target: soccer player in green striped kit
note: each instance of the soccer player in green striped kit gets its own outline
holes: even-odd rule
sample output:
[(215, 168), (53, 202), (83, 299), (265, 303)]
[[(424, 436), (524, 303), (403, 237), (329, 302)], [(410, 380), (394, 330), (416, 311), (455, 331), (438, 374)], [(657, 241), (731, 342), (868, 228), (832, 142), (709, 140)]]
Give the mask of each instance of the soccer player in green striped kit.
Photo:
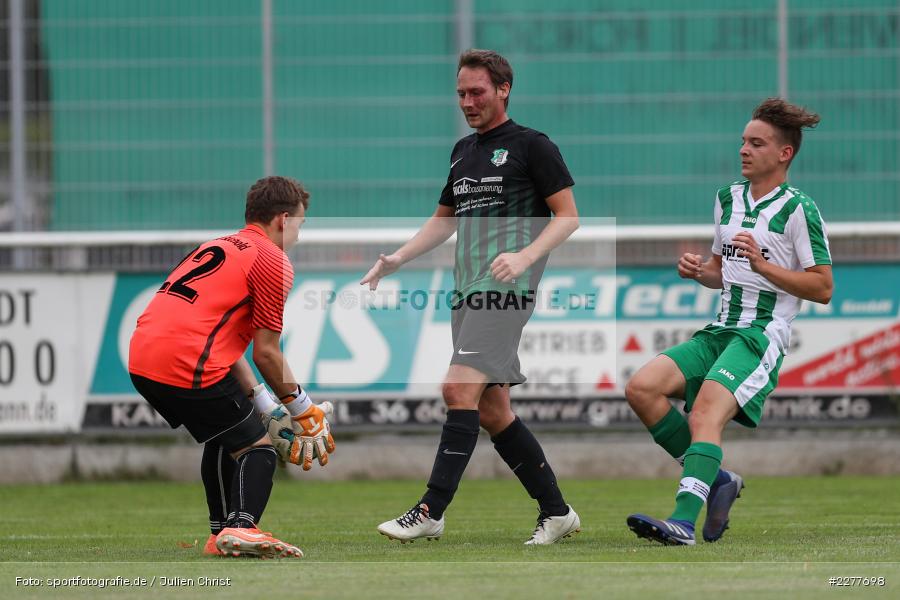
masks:
[[(789, 344), (791, 324), (804, 300), (827, 304), (831, 299), (833, 287), (831, 259), (824, 223), (814, 201), (786, 181), (788, 168), (800, 149), (803, 128), (816, 126), (820, 117), (779, 98), (770, 98), (758, 105), (744, 130), (740, 152), (743, 180), (719, 189), (714, 204), (715, 236), (710, 259), (686, 252), (678, 263), (678, 275), (714, 289), (723, 289), (721, 307), (717, 320), (695, 333), (691, 340), (664, 351), (635, 374), (626, 387), (627, 400), (658, 444), (684, 466), (672, 514), (663, 520), (636, 513), (627, 518), (628, 527), (640, 537), (672, 545), (695, 545), (695, 524), (703, 506), (708, 506), (702, 535), (706, 541), (717, 541), (727, 528), (729, 511), (744, 485), (738, 474), (720, 468), (723, 455), (721, 446), (722, 430), (731, 419), (747, 427), (757, 427), (766, 397), (777, 385), (778, 372)], [(668, 402), (669, 397), (684, 398), (688, 420)]]

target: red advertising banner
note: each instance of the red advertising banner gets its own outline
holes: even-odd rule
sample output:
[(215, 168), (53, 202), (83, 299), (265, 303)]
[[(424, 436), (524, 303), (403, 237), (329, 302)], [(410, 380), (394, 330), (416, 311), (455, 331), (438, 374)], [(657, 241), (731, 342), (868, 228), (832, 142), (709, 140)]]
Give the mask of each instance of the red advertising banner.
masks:
[(814, 359), (793, 367), (781, 373), (779, 380), (779, 389), (788, 388), (893, 388), (900, 384), (900, 323), (896, 323), (887, 328), (832, 350)]

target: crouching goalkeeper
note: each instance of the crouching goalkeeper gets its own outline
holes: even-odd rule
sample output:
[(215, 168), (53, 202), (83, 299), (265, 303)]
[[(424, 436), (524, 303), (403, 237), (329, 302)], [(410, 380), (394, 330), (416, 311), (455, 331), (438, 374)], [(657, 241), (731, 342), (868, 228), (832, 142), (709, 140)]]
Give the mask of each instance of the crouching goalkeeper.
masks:
[[(335, 448), (326, 417), (328, 404), (314, 405), (297, 383), (279, 348), (285, 302), (293, 283), (293, 267), (284, 251), (296, 242), (310, 196), (297, 181), (275, 176), (258, 180), (247, 193), (244, 230), (201, 244), (174, 268), (138, 320), (130, 342), (129, 371), (135, 388), (174, 429), (183, 424), (197, 442), (204, 444), (201, 472), (209, 508), (211, 534), (205, 548), (206, 553), (234, 556), (302, 557), (300, 549), (257, 529), (271, 492), (277, 455), (308, 470), (316, 457), (323, 467)], [(278, 404), (263, 385), (258, 385), (248, 363), (243, 357), (252, 339), (254, 364), (282, 404)]]

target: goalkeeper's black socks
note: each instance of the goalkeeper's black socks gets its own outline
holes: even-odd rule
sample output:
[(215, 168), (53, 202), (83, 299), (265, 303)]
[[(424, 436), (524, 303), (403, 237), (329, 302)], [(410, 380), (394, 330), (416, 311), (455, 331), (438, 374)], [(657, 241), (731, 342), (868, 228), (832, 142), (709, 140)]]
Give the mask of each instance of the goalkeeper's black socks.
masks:
[(251, 528), (256, 527), (260, 520), (269, 498), (272, 487), (277, 460), (277, 455), (273, 446), (269, 445), (252, 447), (237, 458), (236, 467), (231, 484), (231, 508), (226, 527)]
[(556, 477), (545, 457), (542, 447), (524, 423), (517, 417), (510, 425), (491, 439), (497, 452), (513, 471), (532, 498), (538, 501), (541, 512), (551, 516), (561, 516), (568, 513), (568, 508), (558, 487)]
[(213, 442), (207, 442), (204, 447), (201, 463), (201, 475), (205, 490), (208, 507), (211, 532), (216, 535), (224, 528), (230, 511), (230, 502), (231, 484), (236, 463), (229, 453), (220, 444)]
[(429, 517), (436, 520), (441, 519), (445, 510), (452, 500), (476, 444), (479, 432), (479, 414), (477, 410), (453, 410), (448, 411), (430, 478), (427, 485), (428, 489), (420, 501), (429, 507)]

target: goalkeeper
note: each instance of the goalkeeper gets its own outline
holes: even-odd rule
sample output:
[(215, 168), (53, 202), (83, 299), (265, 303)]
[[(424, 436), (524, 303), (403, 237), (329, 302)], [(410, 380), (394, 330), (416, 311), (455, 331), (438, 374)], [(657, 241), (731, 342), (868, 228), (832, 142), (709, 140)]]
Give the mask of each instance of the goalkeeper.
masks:
[[(135, 388), (174, 429), (183, 424), (197, 442), (204, 444), (201, 472), (210, 511), (211, 538), (205, 551), (235, 556), (301, 557), (302, 551), (257, 528), (270, 495), (277, 453), (308, 470), (315, 455), (324, 467), (334, 446), (323, 406), (315, 405), (297, 384), (279, 346), (285, 301), (293, 283), (293, 267), (284, 251), (296, 242), (310, 196), (297, 181), (282, 177), (267, 177), (256, 182), (247, 193), (244, 230), (201, 244), (174, 268), (138, 320), (130, 342), (129, 371)], [(254, 364), (283, 403), (283, 410), (256, 381), (244, 356), (252, 339)], [(250, 388), (264, 418), (262, 423), (248, 395)], [(280, 430), (288, 425), (294, 435), (285, 437)], [(278, 437), (272, 440), (263, 423)]]

